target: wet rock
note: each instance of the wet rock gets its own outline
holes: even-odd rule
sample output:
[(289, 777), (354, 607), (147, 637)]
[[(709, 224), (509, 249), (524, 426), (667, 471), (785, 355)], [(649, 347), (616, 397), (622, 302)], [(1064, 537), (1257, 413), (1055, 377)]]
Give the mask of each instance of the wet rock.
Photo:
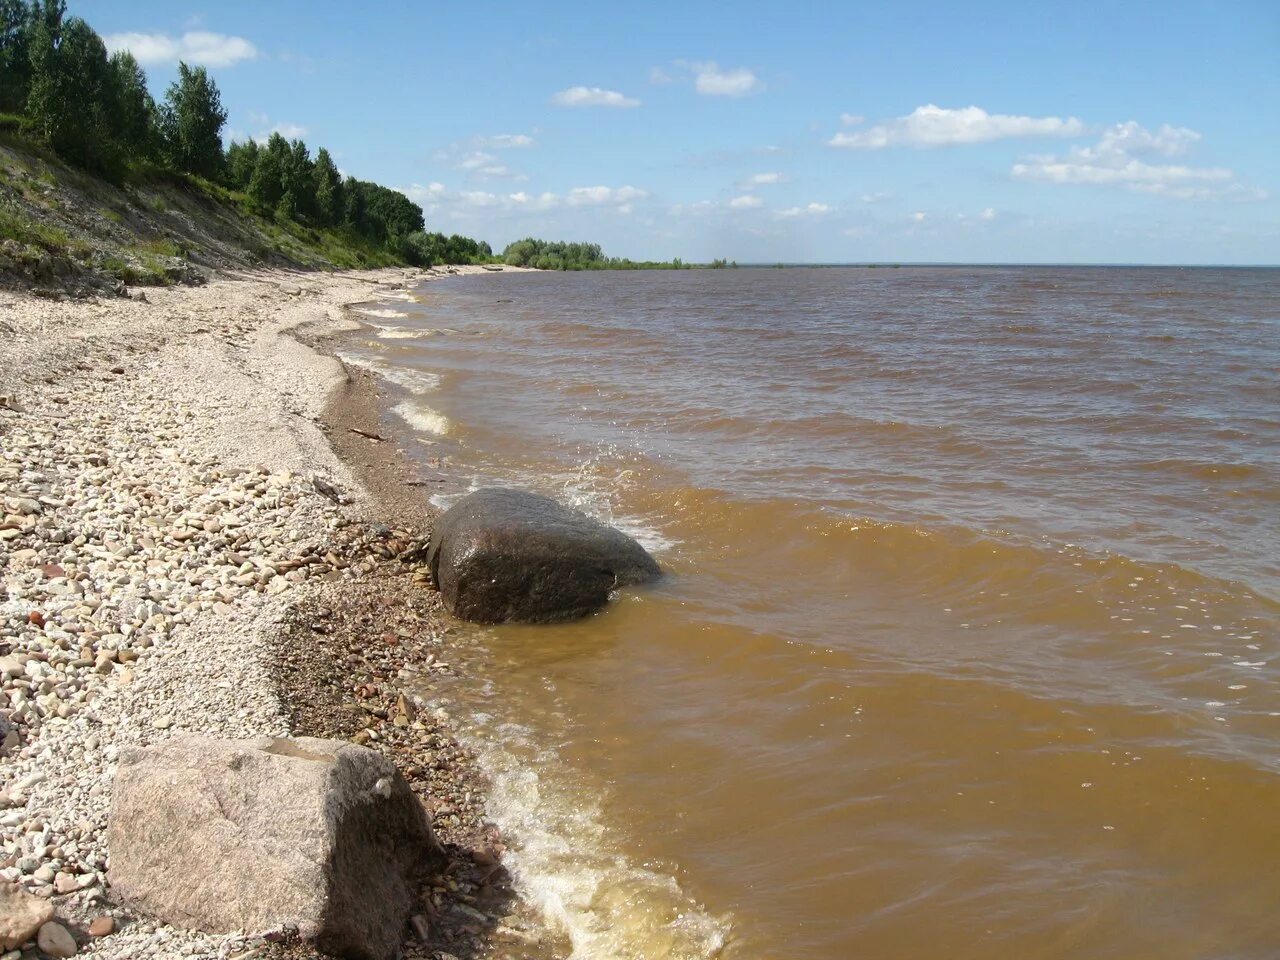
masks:
[(11, 950), (35, 937), (40, 928), (52, 919), (54, 912), (53, 905), (47, 901), (29, 894), (16, 884), (0, 880), (0, 949)]
[(110, 888), (125, 904), (175, 925), (217, 933), (293, 927), (325, 953), (376, 959), (394, 957), (413, 907), (420, 877), (443, 856), (424, 810), (392, 763), (375, 751), (339, 741), (307, 738), (235, 741), (190, 737), (121, 755), (108, 829)]
[(588, 615), (603, 606), (614, 588), (647, 582), (661, 575), (658, 565), (634, 539), (550, 498), (514, 489), (492, 488), (476, 491), (456, 503), (436, 521), (427, 555), (429, 572), (450, 612), (463, 619), (479, 622), (555, 622)]

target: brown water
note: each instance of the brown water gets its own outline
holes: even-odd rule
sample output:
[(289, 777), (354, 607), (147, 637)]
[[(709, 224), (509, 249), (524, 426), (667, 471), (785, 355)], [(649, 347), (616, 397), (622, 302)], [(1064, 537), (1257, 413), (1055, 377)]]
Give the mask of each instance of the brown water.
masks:
[(572, 937), (577, 957), (885, 958), (1272, 960), (1280, 947), (1280, 272), (1261, 270), (913, 268), (514, 275), (446, 280), (374, 312), (381, 334), (352, 345), (352, 358), (383, 370), (404, 388), (397, 408), (422, 438), (419, 454), (458, 482), (440, 484), (440, 503), (479, 483), (521, 483), (570, 499), (642, 536), (671, 574), (655, 589), (624, 596), (604, 614), (574, 626), (463, 631), (465, 651), (485, 683), (428, 690), (464, 718), (496, 781), (492, 812), (519, 840), (513, 863), (519, 882)]

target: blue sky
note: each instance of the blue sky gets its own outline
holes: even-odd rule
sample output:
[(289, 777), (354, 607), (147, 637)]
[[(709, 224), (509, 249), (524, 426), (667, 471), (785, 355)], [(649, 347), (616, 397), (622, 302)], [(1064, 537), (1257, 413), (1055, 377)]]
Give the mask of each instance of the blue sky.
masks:
[(260, 136), (274, 129), (329, 148), (343, 171), (404, 190), (424, 206), (430, 229), (465, 233), (501, 245), (525, 235), (598, 241), (616, 256), (754, 261), (878, 261), (1280, 263), (1280, 5), (1272, 1), (1202, 3), (641, 3), (404, 3), (72, 0), (70, 5), (116, 47), (127, 46), (143, 61), (157, 95), (169, 83), (178, 57), (207, 64), (222, 90), (235, 136)]

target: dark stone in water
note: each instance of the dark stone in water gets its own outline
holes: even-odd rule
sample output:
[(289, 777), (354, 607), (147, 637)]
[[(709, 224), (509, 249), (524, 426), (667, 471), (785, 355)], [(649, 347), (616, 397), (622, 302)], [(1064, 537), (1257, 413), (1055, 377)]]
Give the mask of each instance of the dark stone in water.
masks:
[(660, 576), (659, 566), (634, 539), (550, 498), (519, 490), (491, 488), (476, 491), (456, 503), (436, 521), (427, 555), (430, 574), (448, 609), (458, 617), (475, 622), (554, 622), (582, 617), (601, 608), (614, 588), (647, 582)]

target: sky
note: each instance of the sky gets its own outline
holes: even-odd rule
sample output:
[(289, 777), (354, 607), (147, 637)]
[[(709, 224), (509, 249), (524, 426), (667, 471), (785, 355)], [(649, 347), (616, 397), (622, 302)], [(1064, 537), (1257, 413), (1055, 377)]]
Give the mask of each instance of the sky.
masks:
[(403, 190), (424, 207), (429, 229), (487, 239), (496, 249), (523, 236), (600, 242), (608, 254), (636, 258), (770, 262), (992, 262), (1280, 264), (1280, 4), (1276, 0), (1162, 3), (844, 2), (451, 3), (199, 0), (70, 0), (69, 11), (88, 20), (112, 49), (129, 48), (142, 63), (158, 97), (172, 80), (178, 59), (206, 65), (223, 93), (229, 136), (262, 138), (273, 130), (328, 148), (343, 172)]

